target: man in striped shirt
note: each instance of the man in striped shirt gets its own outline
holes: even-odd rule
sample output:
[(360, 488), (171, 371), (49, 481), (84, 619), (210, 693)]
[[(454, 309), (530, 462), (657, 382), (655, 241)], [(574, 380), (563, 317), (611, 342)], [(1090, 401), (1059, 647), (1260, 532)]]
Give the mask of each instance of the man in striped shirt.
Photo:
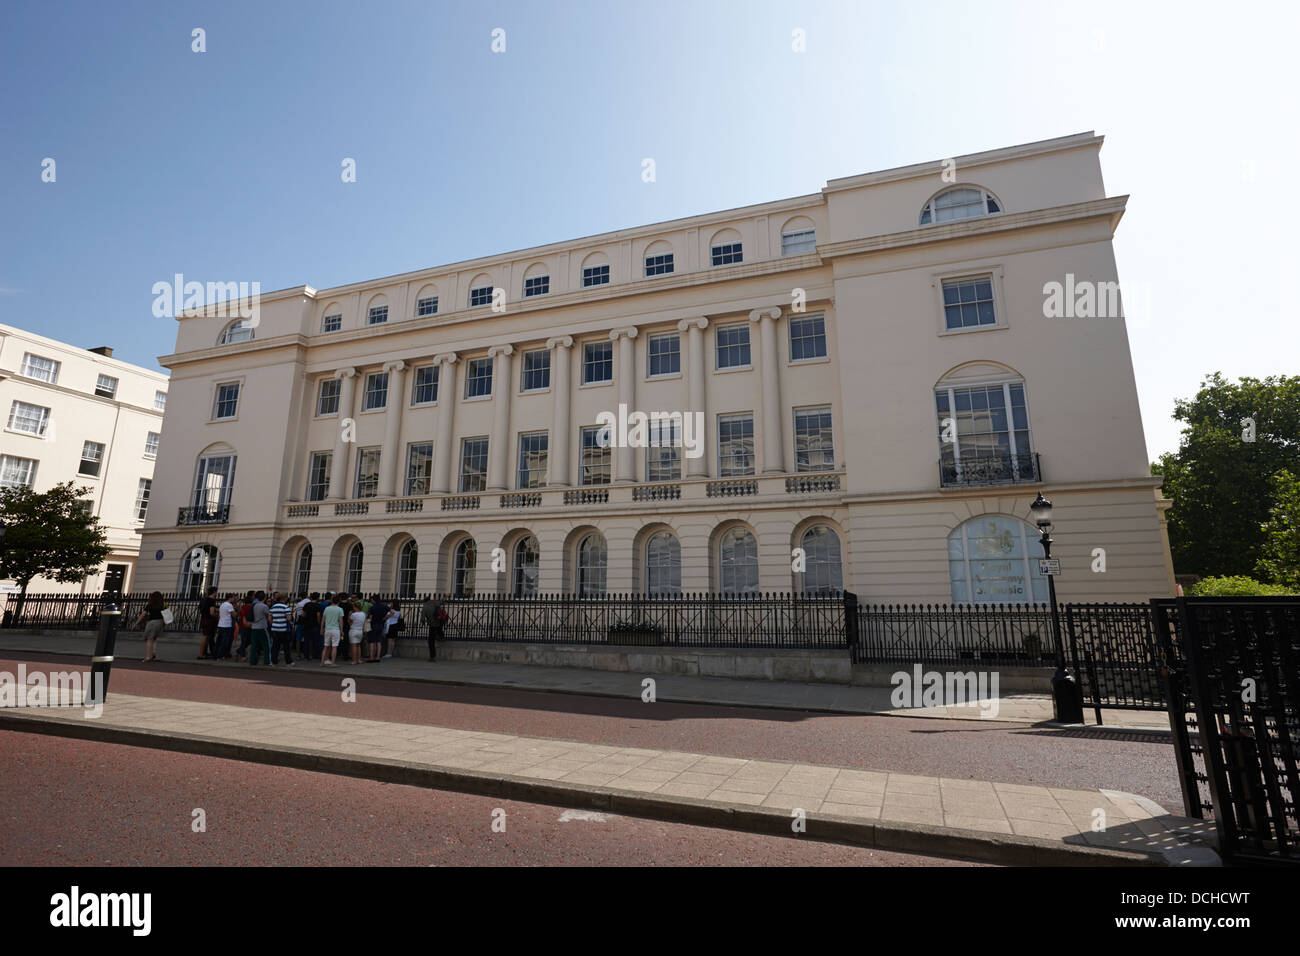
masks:
[(271, 664), (275, 665), (279, 663), (280, 650), (283, 649), (286, 665), (293, 666), (291, 654), (291, 622), (292, 608), (285, 603), (281, 592), (275, 592), (269, 611), (271, 626)]

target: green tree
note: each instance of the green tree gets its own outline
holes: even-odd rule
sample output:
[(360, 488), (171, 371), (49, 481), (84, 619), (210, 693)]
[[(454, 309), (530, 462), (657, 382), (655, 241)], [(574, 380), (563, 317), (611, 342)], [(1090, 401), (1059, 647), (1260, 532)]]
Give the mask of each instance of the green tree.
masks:
[(1207, 377), (1193, 400), (1177, 400), (1173, 417), (1185, 423), (1178, 452), (1164, 454), (1151, 471), (1164, 477), (1164, 494), (1174, 500), (1167, 519), (1175, 569), (1182, 574), (1245, 576), (1254, 573), (1265, 543), (1264, 525), (1274, 504), (1274, 476), (1284, 471), (1300, 475), (1300, 377), (1281, 376), (1228, 382), (1217, 372)]
[(78, 582), (97, 569), (111, 551), (106, 542), (105, 530), (96, 518), (87, 514), (79, 501), (90, 489), (75, 487), (72, 482), (65, 482), (39, 493), (25, 487), (0, 488), (0, 518), (5, 524), (5, 534), (0, 543), (0, 579), (12, 579), (20, 585), (19, 611), (26, 596), (29, 582), (38, 575), (64, 583)]
[(1257, 568), (1258, 573), (1295, 591), (1300, 589), (1300, 478), (1287, 471), (1281, 471), (1273, 477), (1273, 505), (1268, 518), (1263, 527), (1265, 538)]

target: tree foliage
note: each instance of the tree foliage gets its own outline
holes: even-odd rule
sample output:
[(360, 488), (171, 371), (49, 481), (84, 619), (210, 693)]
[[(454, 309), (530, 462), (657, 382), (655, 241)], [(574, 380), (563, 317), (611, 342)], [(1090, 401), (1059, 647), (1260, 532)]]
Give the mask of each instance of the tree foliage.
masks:
[(29, 581), (39, 575), (63, 583), (77, 582), (96, 570), (112, 551), (106, 543), (105, 529), (96, 518), (87, 514), (79, 501), (90, 489), (78, 488), (71, 482), (64, 482), (40, 493), (26, 487), (11, 487), (0, 489), (0, 520), (5, 521), (5, 534), (0, 543), (0, 578), (16, 580), (25, 595)]
[(1300, 478), (1286, 470), (1275, 475), (1273, 481), (1273, 505), (1268, 518), (1263, 527), (1265, 538), (1257, 568), (1260, 574), (1295, 591), (1300, 590)]
[(1177, 453), (1168, 453), (1152, 466), (1152, 473), (1164, 476), (1164, 494), (1174, 500), (1167, 517), (1173, 560), (1177, 573), (1210, 576), (1247, 576), (1254, 573), (1264, 553), (1266, 530), (1276, 495), (1275, 475), (1284, 472), (1300, 476), (1300, 377), (1279, 376), (1227, 382), (1218, 371), (1207, 377), (1193, 400), (1177, 400), (1173, 417), (1185, 423)]

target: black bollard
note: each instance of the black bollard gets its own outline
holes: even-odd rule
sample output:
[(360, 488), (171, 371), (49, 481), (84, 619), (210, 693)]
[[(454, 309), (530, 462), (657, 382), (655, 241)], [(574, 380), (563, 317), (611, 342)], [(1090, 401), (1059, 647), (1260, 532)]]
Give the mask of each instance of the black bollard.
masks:
[(108, 682), (114, 655), (116, 636), (122, 613), (115, 601), (110, 600), (100, 612), (100, 621), (95, 650), (92, 659), (90, 686), (85, 693), (91, 695), (94, 702), (101, 705), (106, 701)]

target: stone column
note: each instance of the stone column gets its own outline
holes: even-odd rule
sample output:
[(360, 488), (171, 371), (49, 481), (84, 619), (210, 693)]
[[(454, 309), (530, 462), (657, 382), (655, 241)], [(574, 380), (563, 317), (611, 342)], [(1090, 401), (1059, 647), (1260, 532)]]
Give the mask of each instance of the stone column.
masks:
[(569, 486), (571, 414), (571, 361), (570, 350), (573, 346), (573, 338), (567, 335), (550, 338), (546, 344), (551, 351), (551, 374), (553, 397), (553, 427), (550, 439), (548, 458), (548, 486)]
[[(618, 380), (617, 384), (618, 402), (623, 408), (610, 411), (631, 413), (634, 409), (636, 400), (635, 355), (635, 341), (638, 331), (635, 325), (611, 330), (610, 337), (618, 354)], [(621, 483), (636, 482), (636, 450), (626, 445), (615, 447), (615, 480)]]
[(388, 375), (388, 382), (385, 418), (384, 445), (381, 451), (379, 478), (379, 495), (391, 497), (398, 495), (399, 475), (401, 471), (402, 450), (400, 444), (400, 428), (405, 398), (405, 372), (407, 367), (404, 362), (398, 360), (384, 364), (383, 369)]
[(350, 457), (351, 447), (355, 442), (355, 425), (354, 412), (357, 372), (355, 368), (344, 368), (336, 371), (333, 376), (341, 382), (338, 410), (338, 425), (330, 471), (329, 499), (340, 500), (347, 498), (346, 478), (350, 473)]
[[(691, 436), (703, 444), (704, 454), (697, 458), (685, 457), (685, 447), (682, 452), (685, 459), (685, 475), (689, 478), (700, 478), (712, 476), (714, 455), (707, 437), (713, 433), (706, 406), (705, 351), (703, 331), (708, 326), (708, 318), (701, 316), (681, 320), (678, 324), (679, 333), (687, 333), (688, 340), (685, 350), (687, 381), (687, 405), (683, 417), (692, 416), (697, 412), (702, 414), (704, 422), (704, 433)], [(685, 419), (682, 426), (694, 428), (694, 420), (688, 425)]]
[(507, 491), (508, 485), (506, 471), (509, 458), (509, 413), (511, 393), (513, 388), (513, 346), (508, 344), (489, 347), (488, 356), (494, 358), (492, 399), (494, 408), (493, 429), (490, 437), (487, 482), (488, 491)]
[(456, 454), (452, 445), (454, 409), (457, 395), (456, 384), (456, 366), (458, 355), (453, 352), (434, 355), (434, 361), (438, 368), (438, 418), (435, 442), (435, 460), (432, 479), (432, 489), (434, 493), (445, 494), (450, 491)]
[(781, 315), (780, 307), (751, 310), (750, 321), (759, 324), (760, 333), (761, 363), (760, 388), (762, 395), (763, 474), (786, 473), (785, 450), (782, 438), (781, 403), (778, 360), (777, 325)]

